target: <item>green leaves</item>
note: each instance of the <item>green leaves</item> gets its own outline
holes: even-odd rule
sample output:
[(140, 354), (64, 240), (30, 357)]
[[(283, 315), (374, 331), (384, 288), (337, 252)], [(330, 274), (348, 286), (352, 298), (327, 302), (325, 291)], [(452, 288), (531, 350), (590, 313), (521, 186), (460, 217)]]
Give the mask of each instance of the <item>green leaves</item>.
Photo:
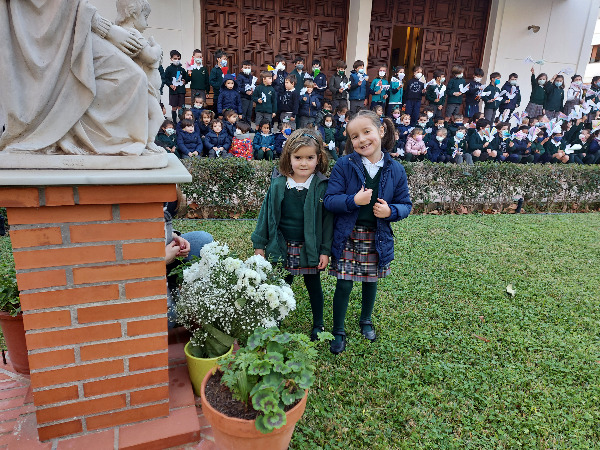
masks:
[(280, 428), (286, 424), (287, 419), (284, 411), (280, 409), (280, 410), (271, 412), (267, 414), (258, 416), (256, 420), (256, 429), (265, 434), (266, 434), (276, 429)]

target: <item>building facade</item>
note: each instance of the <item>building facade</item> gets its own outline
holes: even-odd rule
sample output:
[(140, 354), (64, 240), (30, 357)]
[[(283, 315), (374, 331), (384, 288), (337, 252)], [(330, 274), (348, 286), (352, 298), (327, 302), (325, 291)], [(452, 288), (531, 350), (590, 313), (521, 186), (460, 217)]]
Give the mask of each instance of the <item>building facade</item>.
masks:
[[(528, 56), (537, 61), (544, 61), (544, 65), (535, 65), (536, 72), (542, 71), (551, 75), (566, 69), (585, 76), (590, 61), (591, 47), (600, 7), (600, 0), (434, 0), (328, 0), (324, 2), (310, 2), (296, 0), (149, 0), (153, 10), (150, 19), (151, 28), (145, 33), (154, 36), (164, 49), (166, 61), (170, 49), (178, 49), (188, 61), (195, 47), (203, 50), (205, 64), (214, 65), (213, 52), (221, 48), (229, 54), (231, 71), (238, 72), (242, 60), (250, 59), (259, 70), (273, 63), (275, 54), (282, 53), (291, 60), (300, 54), (308, 67), (313, 58), (321, 59), (324, 73), (332, 74), (336, 60), (343, 59), (351, 66), (355, 59), (366, 61), (369, 73), (376, 73), (378, 66), (392, 67), (402, 65), (410, 72), (415, 65), (422, 65), (428, 78), (436, 68), (445, 70), (447, 78), (453, 64), (465, 65), (465, 76), (471, 76), (473, 68), (480, 67), (488, 74), (497, 70), (505, 80), (512, 71), (519, 74), (524, 102), (528, 97), (531, 64), (523, 62)], [(112, 20), (116, 13), (113, 1), (90, 0), (102, 13)]]

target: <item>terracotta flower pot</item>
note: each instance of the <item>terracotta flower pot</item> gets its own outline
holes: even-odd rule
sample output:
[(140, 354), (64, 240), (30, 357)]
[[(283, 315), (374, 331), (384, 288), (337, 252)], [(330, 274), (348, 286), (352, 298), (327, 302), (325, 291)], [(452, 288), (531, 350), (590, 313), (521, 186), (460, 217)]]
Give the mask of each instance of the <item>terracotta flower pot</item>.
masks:
[(189, 348), (192, 342), (188, 342), (183, 349), (186, 357), (190, 379), (192, 384), (195, 395), (200, 395), (200, 388), (205, 375), (219, 365), (219, 359), (232, 353), (233, 349), (233, 344), (228, 352), (221, 356), (214, 358), (201, 358), (193, 356), (189, 351)]
[(9, 358), (15, 370), (19, 373), (26, 374), (30, 374), (28, 356), (28, 352), (26, 344), (22, 312), (14, 317), (5, 311), (0, 311), (0, 324), (7, 347)]
[(205, 395), (206, 385), (213, 372), (208, 372), (203, 380), (201, 388), (201, 395), (202, 411), (212, 428), (216, 445), (221, 450), (284, 450), (288, 448), (296, 424), (305, 411), (308, 389), (300, 402), (290, 410), (286, 412), (286, 425), (267, 434), (262, 433), (256, 429), (254, 420), (247, 420), (226, 416), (212, 407), (208, 402)]

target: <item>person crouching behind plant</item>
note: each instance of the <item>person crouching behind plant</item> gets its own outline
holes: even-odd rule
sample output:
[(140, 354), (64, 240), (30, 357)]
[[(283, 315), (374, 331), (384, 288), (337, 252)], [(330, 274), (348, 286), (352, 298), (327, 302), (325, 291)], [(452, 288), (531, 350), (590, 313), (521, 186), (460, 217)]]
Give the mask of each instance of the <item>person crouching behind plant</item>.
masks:
[(254, 159), (257, 160), (261, 160), (265, 159), (269, 160), (273, 160), (273, 153), (275, 146), (275, 136), (271, 132), (271, 122), (267, 119), (263, 119), (259, 124), (259, 129), (254, 137), (252, 147), (253, 145)]
[(304, 128), (296, 130), (286, 141), (279, 163), (279, 170), (274, 169), (271, 184), (262, 204), (255, 231), (250, 235), (256, 255), (260, 255), (275, 263), (282, 262), (289, 273), (285, 281), (291, 285), (295, 275), (303, 275), (311, 306), (313, 318), (311, 340), (315, 341), (324, 329), (323, 314), (323, 295), (319, 273), (328, 266), (333, 232), (333, 215), (324, 208), (323, 200), (328, 184), (327, 178), (323, 174), (328, 170), (328, 161), (323, 142), (318, 132)]
[(175, 129), (172, 120), (166, 119), (161, 126), (161, 127), (155, 138), (155, 144), (156, 144), (164, 148), (168, 152), (173, 153), (179, 158), (181, 158), (181, 154), (177, 146), (175, 133)]
[(343, 352), (346, 346), (345, 317), (354, 281), (362, 281), (362, 306), (359, 324), (363, 336), (372, 342), (377, 338), (371, 318), (376, 296), (378, 279), (390, 275), (390, 265), (394, 257), (394, 244), (391, 223), (408, 217), (412, 207), (408, 188), (406, 172), (401, 164), (393, 159), (388, 152), (394, 147), (394, 126), (390, 119), (384, 118), (384, 124), (373, 111), (360, 111), (347, 123), (346, 155), (339, 159), (333, 168), (324, 201), (325, 208), (335, 214), (333, 243), (331, 248), (332, 262), (329, 274), (338, 278), (333, 301), (333, 333), (335, 340), (330, 343), (330, 351), (335, 354)]

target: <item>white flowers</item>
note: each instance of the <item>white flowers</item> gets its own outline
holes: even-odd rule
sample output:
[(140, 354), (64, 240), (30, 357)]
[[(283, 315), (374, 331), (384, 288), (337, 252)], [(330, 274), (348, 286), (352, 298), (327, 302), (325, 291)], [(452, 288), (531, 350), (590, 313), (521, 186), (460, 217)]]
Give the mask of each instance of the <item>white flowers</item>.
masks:
[(183, 282), (176, 308), (177, 320), (192, 332), (192, 343), (202, 348), (210, 336), (203, 328), (203, 324), (209, 324), (243, 343), (256, 327), (261, 326), (265, 327), (276, 326), (278, 321), (286, 317), (297, 306), (292, 291), (282, 279), (278, 277), (271, 264), (259, 255), (254, 255), (245, 261), (229, 256), (229, 247), (216, 241), (204, 246), (200, 253), (201, 259), (183, 271)]

